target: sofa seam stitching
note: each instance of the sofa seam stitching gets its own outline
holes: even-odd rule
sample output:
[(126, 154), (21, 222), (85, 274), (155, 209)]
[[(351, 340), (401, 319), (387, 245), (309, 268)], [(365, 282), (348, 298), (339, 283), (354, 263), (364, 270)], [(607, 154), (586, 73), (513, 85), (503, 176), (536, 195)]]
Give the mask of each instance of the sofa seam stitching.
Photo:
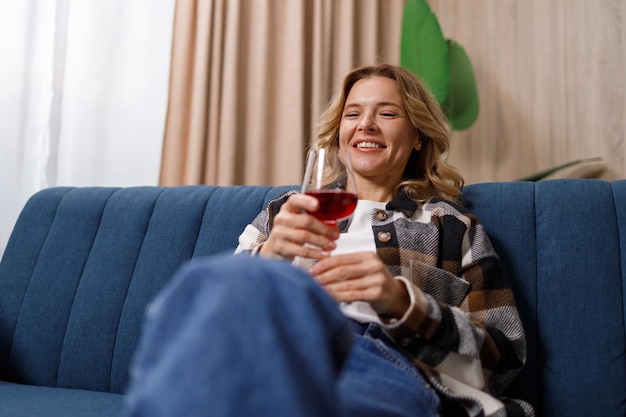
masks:
[(132, 271), (125, 290), (126, 292), (118, 317), (115, 334), (112, 346), (112, 351), (109, 364), (109, 375), (108, 388), (109, 392), (112, 392), (113, 369), (113, 362), (117, 349), (117, 342), (119, 334), (121, 319), (126, 306), (126, 304), (130, 287), (136, 272), (138, 261), (146, 241), (146, 236), (150, 227), (156, 206), (158, 200), (168, 187), (163, 187), (160, 193), (153, 200), (149, 219), (147, 223), (142, 241), (136, 256)]

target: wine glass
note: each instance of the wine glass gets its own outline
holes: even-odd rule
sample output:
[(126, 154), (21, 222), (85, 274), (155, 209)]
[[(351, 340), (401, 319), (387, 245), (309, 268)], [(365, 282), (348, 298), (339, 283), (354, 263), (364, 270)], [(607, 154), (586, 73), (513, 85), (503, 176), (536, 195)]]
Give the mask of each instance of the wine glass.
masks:
[(357, 192), (349, 152), (342, 149), (328, 149), (321, 147), (312, 147), (308, 153), (302, 188), (302, 193), (316, 197), (319, 202), (319, 209), (310, 214), (322, 221), (332, 224), (350, 217), (356, 208), (357, 202)]

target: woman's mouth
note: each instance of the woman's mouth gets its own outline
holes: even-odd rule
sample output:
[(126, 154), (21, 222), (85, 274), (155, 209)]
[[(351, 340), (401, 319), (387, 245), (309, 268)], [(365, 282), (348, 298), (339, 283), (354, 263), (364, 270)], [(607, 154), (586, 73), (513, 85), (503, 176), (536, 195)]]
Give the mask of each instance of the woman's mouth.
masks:
[(386, 148), (381, 144), (376, 142), (370, 141), (362, 141), (357, 143), (353, 146), (356, 148), (365, 149), (365, 148), (369, 149), (376, 148)]

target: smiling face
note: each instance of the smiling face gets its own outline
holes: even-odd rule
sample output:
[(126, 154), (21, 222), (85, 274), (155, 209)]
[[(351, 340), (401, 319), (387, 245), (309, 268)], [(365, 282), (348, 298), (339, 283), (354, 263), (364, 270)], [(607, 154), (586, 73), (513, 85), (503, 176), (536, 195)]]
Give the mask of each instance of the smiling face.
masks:
[(400, 88), (396, 81), (386, 77), (375, 76), (361, 79), (355, 83), (349, 93), (344, 107), (339, 129), (339, 137), (340, 147), (349, 150), (360, 196), (362, 198), (384, 201), (392, 198), (396, 186), (400, 181), (411, 152), (418, 143), (418, 136), (404, 109)]

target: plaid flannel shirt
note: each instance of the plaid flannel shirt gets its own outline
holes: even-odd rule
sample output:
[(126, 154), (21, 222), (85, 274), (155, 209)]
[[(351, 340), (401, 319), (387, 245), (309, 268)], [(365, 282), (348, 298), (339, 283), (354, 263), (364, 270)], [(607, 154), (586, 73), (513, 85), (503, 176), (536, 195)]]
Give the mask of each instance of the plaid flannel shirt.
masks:
[[(441, 199), (433, 199), (418, 205), (404, 194), (400, 194), (380, 210), (374, 210), (371, 219), (377, 253), (392, 274), (410, 282), (408, 287), (412, 300), (417, 287), (424, 292), (429, 302), (427, 311), (423, 312), (412, 304), (401, 320), (382, 327), (429, 380), (446, 404), (446, 415), (491, 416), (534, 416), (531, 406), (519, 400), (497, 398), (520, 370), (525, 362), (526, 348), (525, 336), (512, 293), (503, 276), (497, 255), (478, 219), (462, 207)], [(272, 201), (242, 233), (236, 253), (256, 253), (271, 231), (274, 216), (292, 191)], [(306, 266), (306, 260), (296, 259), (295, 263)], [(342, 230), (347, 229), (347, 221), (339, 225)]]

